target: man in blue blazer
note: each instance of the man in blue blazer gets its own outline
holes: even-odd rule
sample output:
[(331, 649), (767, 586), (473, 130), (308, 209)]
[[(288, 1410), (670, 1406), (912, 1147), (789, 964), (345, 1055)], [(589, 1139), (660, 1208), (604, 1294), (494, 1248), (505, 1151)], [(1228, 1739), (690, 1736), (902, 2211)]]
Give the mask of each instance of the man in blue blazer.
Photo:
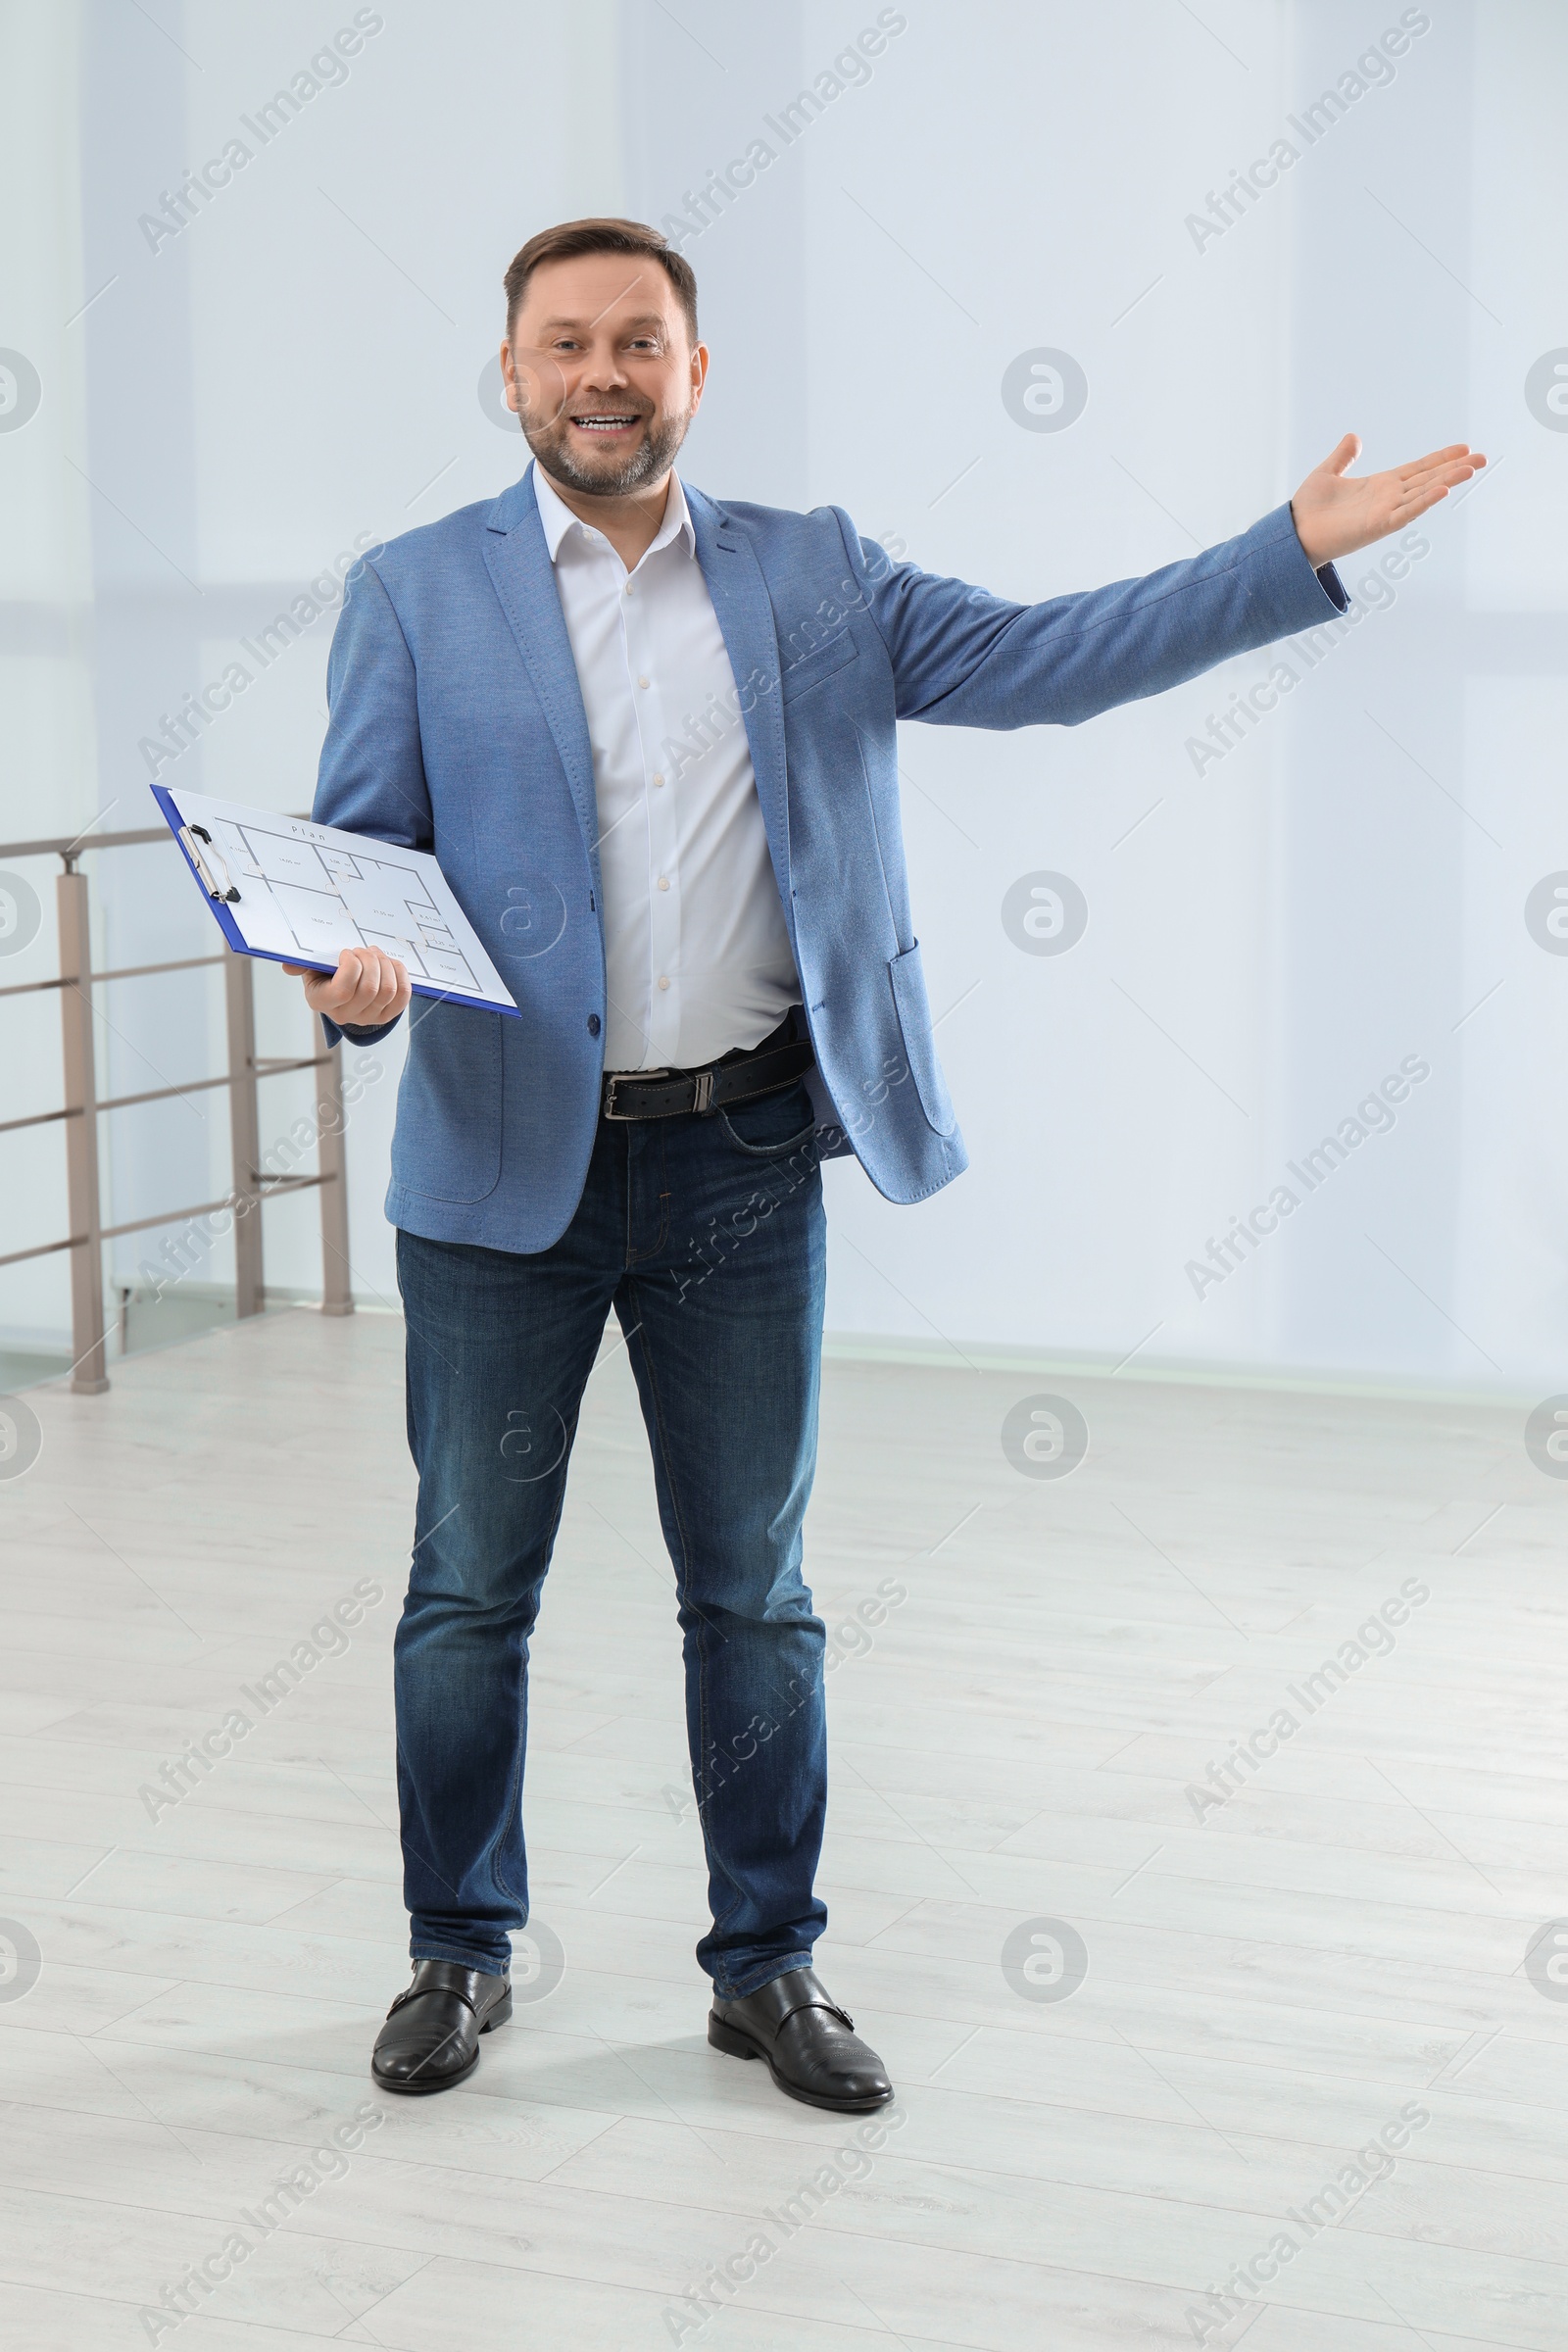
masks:
[[(896, 721), (995, 728), (1076, 723), (1345, 610), (1333, 560), (1410, 522), (1486, 461), (1457, 444), (1391, 473), (1352, 479), (1353, 435), (1283, 505), (1240, 536), (1145, 578), (1027, 606), (892, 562), (835, 507), (800, 514), (707, 497), (672, 468), (707, 378), (690, 266), (651, 228), (600, 219), (541, 232), (510, 266), (503, 373), (535, 461), (514, 488), (388, 544), (350, 584), (332, 646), (317, 819), (433, 854), (519, 1006), (520, 1019), (419, 1000), (399, 1102), (389, 1197), (407, 1322), (408, 1433), (419, 1479), (413, 1570), (396, 1644), (398, 1769), (414, 1977), (380, 2030), (371, 2070), (389, 2091), (441, 2090), (476, 2065), (481, 2034), (511, 2015), (510, 1937), (528, 1918), (521, 1800), (529, 1639), (560, 1515), (581, 1396), (612, 1308), (624, 1335), (650, 1437), (662, 1521), (676, 1573), (692, 1769), (709, 1862), (711, 1926), (696, 1949), (714, 1985), (708, 2036), (810, 2104), (854, 2112), (892, 2097), (888, 2076), (810, 1964), (827, 1913), (812, 1889), (825, 1810), (824, 1631), (802, 1576), (802, 1526), (814, 1468), (825, 1250), (819, 1160), (851, 1150), (887, 1199), (914, 1202), (956, 1177), (967, 1158), (936, 1054), (901, 843)], [(380, 1038), (411, 1004), (405, 965), (369, 948), (304, 983), (331, 1037)]]

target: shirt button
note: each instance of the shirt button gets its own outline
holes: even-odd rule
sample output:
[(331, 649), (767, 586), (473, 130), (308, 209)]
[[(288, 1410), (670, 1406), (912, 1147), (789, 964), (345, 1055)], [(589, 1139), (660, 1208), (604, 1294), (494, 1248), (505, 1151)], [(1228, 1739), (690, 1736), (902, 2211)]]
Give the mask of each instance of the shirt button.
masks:
[(596, 1013), (592, 1013), (588, 1016), (587, 1023), (588, 1034), (592, 1037), (596, 1037), (600, 1034), (601, 1024), (600, 1017)]
[(625, 584), (624, 593), (629, 597), (633, 592), (633, 584), (629, 579)]
[(661, 772), (656, 772), (653, 777), (653, 785), (657, 788), (662, 788), (664, 783), (664, 775)]
[(658, 888), (662, 891), (667, 891), (670, 886), (668, 878), (661, 875), (658, 879)]
[(648, 688), (650, 684), (649, 676), (640, 674), (637, 679), (637, 684), (639, 688), (644, 689)]
[(660, 976), (658, 982), (659, 988), (662, 991), (667, 991), (670, 986), (670, 980), (665, 976)]

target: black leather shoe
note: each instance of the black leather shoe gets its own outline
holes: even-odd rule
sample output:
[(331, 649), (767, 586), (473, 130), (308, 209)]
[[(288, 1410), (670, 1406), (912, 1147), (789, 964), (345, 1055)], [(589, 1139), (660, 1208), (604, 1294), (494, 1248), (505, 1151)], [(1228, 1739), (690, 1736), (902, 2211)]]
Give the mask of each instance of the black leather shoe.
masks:
[(510, 1976), (491, 1974), (446, 1961), (424, 1959), (416, 1962), (411, 1985), (395, 1999), (375, 2042), (371, 2064), (372, 2077), (382, 2088), (396, 2093), (420, 2094), (445, 2090), (471, 2073), (479, 2059), (479, 2036), (511, 2019), (513, 2005)]
[(879, 2057), (853, 2032), (853, 2019), (832, 2001), (812, 1969), (803, 1968), (787, 1972), (749, 1996), (728, 2001), (715, 1997), (709, 2021), (708, 2038), (712, 2047), (744, 2059), (764, 2058), (776, 2084), (791, 2097), (819, 2107), (860, 2113), (886, 2104), (895, 2094)]

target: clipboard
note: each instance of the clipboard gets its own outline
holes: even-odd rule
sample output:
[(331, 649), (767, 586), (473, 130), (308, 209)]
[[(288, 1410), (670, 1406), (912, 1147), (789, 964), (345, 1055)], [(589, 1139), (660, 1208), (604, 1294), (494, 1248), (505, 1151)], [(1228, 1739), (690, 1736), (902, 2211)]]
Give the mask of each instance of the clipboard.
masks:
[(343, 948), (373, 945), (405, 963), (415, 995), (518, 1017), (519, 1009), (451, 890), (433, 855), (313, 822), (154, 783), (149, 787), (224, 939), (235, 953), (331, 973)]

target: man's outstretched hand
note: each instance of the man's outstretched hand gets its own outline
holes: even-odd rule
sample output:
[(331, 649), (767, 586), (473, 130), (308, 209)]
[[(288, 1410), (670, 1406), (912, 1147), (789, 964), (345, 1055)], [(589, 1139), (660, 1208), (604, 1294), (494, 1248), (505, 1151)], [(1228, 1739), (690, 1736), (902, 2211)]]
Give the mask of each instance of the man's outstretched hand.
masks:
[(304, 977), (306, 999), (312, 1009), (341, 1026), (376, 1026), (394, 1020), (409, 1006), (412, 991), (406, 967), (399, 959), (373, 948), (352, 948), (341, 951), (335, 973), (326, 974), (309, 967), (284, 963), (284, 971)]
[(1352, 553), (1408, 524), (1458, 484), (1469, 480), (1488, 461), (1462, 444), (1448, 446), (1392, 470), (1363, 477), (1349, 477), (1346, 470), (1361, 453), (1361, 439), (1352, 432), (1310, 473), (1291, 501), (1292, 515), (1302, 547), (1314, 568)]

